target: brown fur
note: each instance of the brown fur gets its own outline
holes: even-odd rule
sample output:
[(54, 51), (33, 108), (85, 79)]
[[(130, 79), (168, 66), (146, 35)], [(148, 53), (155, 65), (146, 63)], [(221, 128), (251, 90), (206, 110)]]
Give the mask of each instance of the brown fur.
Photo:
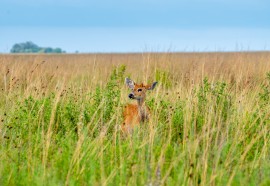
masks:
[(122, 131), (125, 133), (132, 133), (132, 131), (134, 127), (139, 125), (139, 124), (148, 120), (150, 116), (150, 112), (149, 108), (145, 103), (146, 94), (147, 90), (153, 90), (150, 88), (154, 85), (135, 84), (137, 83), (132, 82), (131, 85), (132, 93), (134, 96), (134, 98), (137, 102), (137, 104), (127, 104), (124, 109), (123, 114), (124, 118), (124, 122), (121, 127)]
[(145, 106), (146, 110), (146, 113), (143, 115), (139, 113), (139, 109), (138, 105), (132, 104), (127, 104), (125, 108), (123, 114), (124, 118), (124, 122), (121, 127), (123, 132), (126, 133), (131, 133), (134, 127), (139, 125), (139, 124), (148, 120), (150, 115), (149, 107)]

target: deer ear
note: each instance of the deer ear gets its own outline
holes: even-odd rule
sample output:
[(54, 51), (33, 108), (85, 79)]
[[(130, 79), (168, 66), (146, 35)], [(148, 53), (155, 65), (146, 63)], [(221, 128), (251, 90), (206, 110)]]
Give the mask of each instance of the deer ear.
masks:
[(158, 82), (154, 82), (154, 83), (151, 84), (153, 85), (148, 85), (147, 88), (147, 90), (153, 90), (156, 86)]
[(125, 78), (125, 82), (127, 86), (131, 89), (134, 89), (134, 85), (135, 85), (134, 81), (128, 78)]

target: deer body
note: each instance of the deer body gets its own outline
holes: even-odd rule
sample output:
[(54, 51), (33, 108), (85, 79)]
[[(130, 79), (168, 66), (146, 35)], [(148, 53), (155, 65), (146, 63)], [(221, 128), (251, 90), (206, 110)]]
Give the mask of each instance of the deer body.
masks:
[(137, 104), (128, 104), (125, 106), (123, 114), (124, 118), (124, 122), (121, 127), (123, 132), (126, 133), (131, 133), (134, 127), (139, 124), (148, 120), (150, 116), (150, 112), (149, 108), (145, 103), (146, 96), (146, 92), (149, 90), (153, 90), (158, 82), (155, 82), (151, 85), (138, 84), (134, 83), (131, 79), (127, 78), (125, 79), (126, 83), (131, 90), (132, 91), (129, 95), (130, 100), (131, 99), (135, 99), (137, 102)]

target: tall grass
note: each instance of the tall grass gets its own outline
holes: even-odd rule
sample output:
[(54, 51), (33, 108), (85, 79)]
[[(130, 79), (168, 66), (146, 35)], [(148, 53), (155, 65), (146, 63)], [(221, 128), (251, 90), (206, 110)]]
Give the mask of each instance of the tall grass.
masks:
[[(191, 53), (175, 54), (171, 53), (157, 54), (137, 54), (61, 55), (0, 55), (0, 144), (0, 185), (246, 185), (270, 185), (270, 53)], [(123, 136), (119, 126), (122, 122), (122, 108), (128, 101), (128, 90), (123, 83), (126, 76), (132, 77), (135, 81), (144, 82), (159, 81), (159, 86), (147, 95), (147, 103), (151, 109), (151, 120), (135, 128), (133, 134), (127, 137)]]

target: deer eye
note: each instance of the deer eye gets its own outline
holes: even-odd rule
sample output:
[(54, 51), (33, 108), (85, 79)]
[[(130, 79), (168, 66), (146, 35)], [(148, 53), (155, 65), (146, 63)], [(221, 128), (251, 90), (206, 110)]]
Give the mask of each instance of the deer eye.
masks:
[(139, 88), (137, 91), (140, 92), (143, 90)]

